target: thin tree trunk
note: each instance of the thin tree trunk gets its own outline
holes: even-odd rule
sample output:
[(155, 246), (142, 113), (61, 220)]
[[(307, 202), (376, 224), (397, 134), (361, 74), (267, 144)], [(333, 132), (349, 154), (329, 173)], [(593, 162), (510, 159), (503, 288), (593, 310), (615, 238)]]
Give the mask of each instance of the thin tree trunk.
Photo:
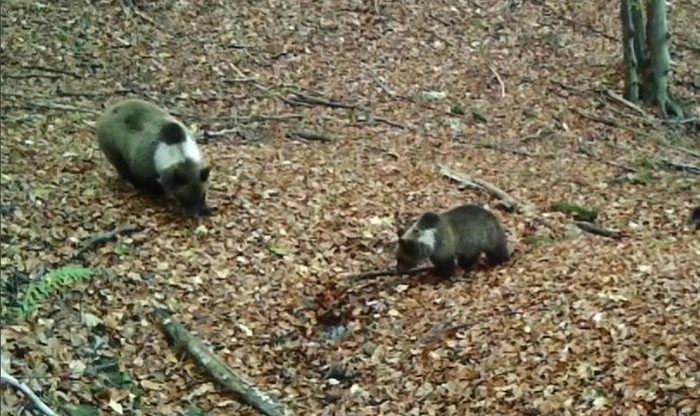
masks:
[(683, 118), (683, 112), (680, 107), (669, 97), (668, 90), (668, 75), (671, 69), (670, 64), (670, 55), (669, 51), (670, 35), (668, 28), (666, 14), (666, 5), (665, 0), (648, 0), (647, 7), (647, 40), (650, 53), (651, 63), (651, 73), (653, 76), (653, 86), (651, 100), (658, 105), (664, 118), (674, 117)]
[(620, 14), (622, 26), (623, 52), (625, 71), (625, 85), (624, 98), (631, 102), (636, 103), (639, 98), (639, 88), (638, 69), (639, 55), (636, 55), (635, 40), (635, 30), (633, 23), (631, 9), (631, 3), (635, 0), (621, 0)]

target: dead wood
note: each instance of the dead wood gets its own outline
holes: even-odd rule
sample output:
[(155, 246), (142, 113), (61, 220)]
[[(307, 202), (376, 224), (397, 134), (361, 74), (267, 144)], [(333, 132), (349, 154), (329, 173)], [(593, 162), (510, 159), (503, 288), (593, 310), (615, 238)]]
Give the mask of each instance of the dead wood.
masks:
[(27, 385), (21, 382), (11, 375), (6, 373), (3, 368), (0, 375), (0, 384), (10, 385), (23, 394), (31, 403), (35, 410), (46, 416), (57, 416), (57, 414), (42, 401), (37, 394), (32, 391)]
[(610, 238), (616, 239), (620, 239), (626, 235), (620, 231), (606, 228), (597, 224), (585, 221), (573, 221), (577, 226), (584, 231), (597, 235)]
[(354, 104), (348, 104), (336, 101), (332, 101), (324, 98), (311, 96), (300, 92), (292, 92), (294, 97), (289, 101), (295, 104), (299, 103), (307, 105), (311, 105), (324, 106), (331, 108), (336, 108), (353, 109), (358, 107)]
[(383, 91), (388, 95), (393, 98), (397, 96), (397, 94), (389, 88), (387, 84), (381, 80), (375, 72), (371, 70), (368, 70), (368, 74), (375, 84)]
[(184, 349), (197, 364), (202, 369), (214, 380), (225, 389), (235, 394), (240, 401), (251, 406), (261, 414), (269, 416), (284, 416), (294, 414), (283, 405), (262, 391), (232, 369), (206, 346), (165, 310), (157, 309), (153, 312), (159, 320), (162, 327), (167, 334), (175, 343), (177, 347)]
[(633, 110), (641, 116), (647, 119), (651, 119), (651, 117), (641, 108), (637, 105), (627, 100), (613, 91), (608, 89), (607, 88), (604, 92), (607, 96), (629, 108)]
[(628, 166), (615, 162), (604, 159), (595, 155), (591, 148), (586, 144), (583, 141), (580, 137), (576, 137), (576, 152), (581, 153), (585, 155), (591, 159), (610, 166), (615, 167), (630, 173), (636, 173), (637, 170)]
[(553, 159), (555, 156), (551, 154), (542, 155), (525, 151), (520, 150), (498, 145), (493, 144), (489, 143), (483, 143), (475, 145), (478, 148), (484, 148), (488, 149), (495, 150), (505, 153), (509, 153), (521, 156), (537, 158)]
[(27, 79), (42, 78), (46, 79), (57, 80), (61, 78), (60, 75), (50, 74), (40, 74), (33, 73), (29, 74), (4, 74), (1, 78), (12, 79)]
[(686, 148), (682, 148), (682, 147), (677, 149), (680, 151), (690, 156), (700, 159), (700, 153), (697, 152)]
[(118, 227), (112, 231), (98, 234), (89, 239), (84, 245), (73, 254), (72, 259), (80, 259), (88, 251), (92, 250), (105, 243), (114, 239), (118, 234), (128, 234), (142, 230), (140, 226), (133, 224), (126, 225)]
[(493, 197), (499, 200), (500, 205), (509, 212), (519, 211), (522, 205), (504, 191), (485, 181), (453, 170), (443, 165), (438, 164), (438, 169), (440, 174), (465, 186), (486, 191), (488, 193)]
[(531, 141), (537, 140), (550, 137), (554, 135), (554, 132), (550, 129), (552, 128), (543, 128), (536, 133), (532, 135), (526, 137), (521, 140), (522, 145), (523, 144), (528, 143)]
[(9, 105), (5, 108), (12, 108), (28, 110), (32, 111), (38, 109), (44, 109), (62, 111), (85, 113), (99, 115), (101, 112), (91, 109), (87, 108), (83, 108), (62, 104), (47, 102), (41, 103), (29, 102), (22, 105)]
[(22, 68), (29, 70), (34, 70), (52, 73), (66, 75), (76, 79), (82, 79), (82, 76), (79, 74), (65, 70), (43, 66), (35, 65), (27, 65)]
[(590, 114), (584, 111), (574, 107), (572, 110), (573, 111), (580, 116), (612, 127), (625, 129), (639, 136), (644, 137), (649, 137), (649, 134), (641, 130), (631, 127), (624, 125), (618, 121), (612, 118)]
[(493, 67), (489, 67), (490, 70), (496, 78), (500, 86), (501, 90), (501, 98), (505, 97), (506, 93), (506, 88), (504, 82), (498, 73)]
[(297, 130), (287, 134), (288, 137), (293, 137), (295, 136), (299, 138), (312, 141), (329, 142), (333, 142), (338, 140), (338, 139), (325, 134), (324, 133), (306, 130)]
[(673, 170), (685, 172), (690, 174), (699, 175), (700, 173), (700, 167), (688, 164), (677, 163), (666, 159), (659, 159), (659, 162), (665, 167)]
[(415, 128), (408, 126), (404, 124), (380, 117), (375, 117), (374, 120), (375, 122), (380, 123), (386, 124), (390, 126), (399, 128), (407, 130), (415, 130)]

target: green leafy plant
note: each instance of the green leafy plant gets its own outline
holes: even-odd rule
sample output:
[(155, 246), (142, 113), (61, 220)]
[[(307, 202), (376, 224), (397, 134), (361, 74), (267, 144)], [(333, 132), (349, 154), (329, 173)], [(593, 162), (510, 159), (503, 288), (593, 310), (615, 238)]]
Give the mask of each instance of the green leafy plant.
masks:
[(18, 312), (24, 316), (29, 312), (46, 298), (76, 283), (88, 281), (93, 276), (93, 270), (78, 266), (64, 266), (64, 267), (50, 271), (41, 278), (34, 282), (30, 283), (22, 297), (18, 301)]

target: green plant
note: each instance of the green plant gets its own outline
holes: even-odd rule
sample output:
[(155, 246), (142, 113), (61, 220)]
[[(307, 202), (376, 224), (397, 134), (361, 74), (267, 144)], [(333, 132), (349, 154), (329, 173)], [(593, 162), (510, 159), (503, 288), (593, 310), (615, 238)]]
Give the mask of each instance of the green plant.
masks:
[(46, 298), (61, 290), (74, 284), (80, 282), (88, 281), (93, 276), (93, 270), (78, 266), (64, 266), (64, 267), (50, 271), (41, 278), (35, 281), (30, 283), (25, 292), (18, 301), (17, 309), (20, 314), (25, 315), (29, 312)]

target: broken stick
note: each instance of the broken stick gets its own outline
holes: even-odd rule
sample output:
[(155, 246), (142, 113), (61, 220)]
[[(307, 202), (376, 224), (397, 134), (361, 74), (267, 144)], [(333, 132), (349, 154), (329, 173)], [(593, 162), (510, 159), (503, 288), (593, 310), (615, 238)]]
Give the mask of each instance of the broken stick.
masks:
[(294, 415), (284, 405), (276, 401), (238, 374), (199, 340), (165, 310), (157, 309), (153, 312), (159, 320), (164, 330), (177, 346), (184, 349), (197, 364), (220, 385), (237, 396), (241, 400), (255, 409), (260, 413), (267, 416), (281, 416)]
[(21, 382), (11, 375), (2, 370), (0, 376), (0, 384), (6, 384), (11, 386), (23, 393), (31, 403), (35, 410), (46, 416), (57, 416), (57, 414), (42, 401), (37, 394), (32, 391), (27, 385)]
[(509, 212), (519, 211), (521, 207), (519, 203), (504, 191), (485, 181), (453, 170), (444, 165), (438, 164), (437, 166), (440, 174), (465, 186), (482, 190), (487, 191), (490, 195), (499, 200), (500, 205)]
[(98, 234), (94, 236), (78, 250), (73, 254), (72, 259), (77, 259), (82, 257), (86, 252), (96, 248), (96, 247), (114, 239), (118, 234), (128, 234), (139, 231), (141, 227), (134, 224), (127, 225), (118, 227), (112, 231)]
[(620, 239), (625, 236), (621, 231), (610, 229), (608, 229), (594, 223), (585, 221), (575, 221), (576, 226), (577, 226), (584, 231), (597, 235), (614, 239)]

